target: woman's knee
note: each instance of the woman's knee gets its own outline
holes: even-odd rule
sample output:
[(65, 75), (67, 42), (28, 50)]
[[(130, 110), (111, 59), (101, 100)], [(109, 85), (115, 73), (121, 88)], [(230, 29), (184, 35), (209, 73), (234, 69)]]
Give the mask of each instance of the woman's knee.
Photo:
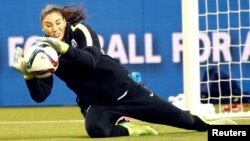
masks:
[(112, 136), (111, 129), (107, 127), (101, 126), (103, 125), (96, 123), (92, 123), (94, 124), (90, 124), (86, 125), (88, 124), (84, 125), (86, 126), (86, 130), (88, 134), (91, 138), (106, 137), (110, 137)]

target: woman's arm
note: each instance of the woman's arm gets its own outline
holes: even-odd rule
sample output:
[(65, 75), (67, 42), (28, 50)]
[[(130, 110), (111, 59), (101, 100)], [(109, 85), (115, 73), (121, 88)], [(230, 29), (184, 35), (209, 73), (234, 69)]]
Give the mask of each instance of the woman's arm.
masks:
[(101, 57), (102, 53), (97, 47), (93, 46), (87, 46), (83, 48), (76, 48), (56, 38), (50, 37), (41, 37), (37, 39), (38, 43), (40, 41), (49, 43), (57, 52), (64, 56), (71, 61), (79, 64), (80, 65), (86, 66), (92, 68), (94, 68), (98, 62), (100, 57)]
[(34, 78), (30, 80), (25, 80), (25, 81), (27, 85), (27, 87), (30, 93), (31, 98), (38, 103), (40, 103), (46, 100), (46, 98), (50, 95), (52, 87), (53, 87), (53, 76), (49, 76), (49, 77), (41, 79)]
[(100, 50), (97, 48), (92, 46), (88, 46), (86, 47), (81, 49), (70, 47), (69, 47), (68, 51), (64, 54), (63, 55), (73, 62), (77, 63), (77, 64), (85, 66), (91, 68), (95, 68), (96, 64), (98, 63), (100, 58), (102, 54)]

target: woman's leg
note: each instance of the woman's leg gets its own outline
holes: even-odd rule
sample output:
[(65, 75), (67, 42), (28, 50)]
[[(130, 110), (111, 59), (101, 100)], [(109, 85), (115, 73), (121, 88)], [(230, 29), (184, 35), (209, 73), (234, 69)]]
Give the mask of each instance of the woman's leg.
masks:
[(97, 137), (107, 137), (124, 136), (128, 136), (129, 134), (127, 129), (123, 127), (116, 124), (117, 120), (122, 116), (120, 114), (113, 112), (109, 106), (90, 106), (87, 111), (85, 117), (85, 125), (87, 132), (89, 136), (94, 138)]
[(118, 110), (123, 110), (125, 115), (135, 118), (140, 120), (149, 122), (154, 123), (167, 125), (182, 128), (192, 130), (205, 131), (207, 130), (208, 124), (206, 123), (198, 117), (180, 109), (163, 99), (158, 96), (151, 91), (142, 86), (138, 85), (134, 85), (133, 87), (129, 89), (127, 96), (120, 100), (118, 106), (117, 105)]
[(148, 126), (142, 125), (136, 125), (131, 123), (124, 120), (117, 121), (123, 115), (121, 111), (123, 111), (121, 109), (117, 110), (114, 106), (91, 106), (85, 113), (85, 125), (87, 132), (91, 138), (100, 137), (106, 137), (127, 136), (131, 136), (152, 135), (157, 135), (157, 131), (156, 131), (152, 128)]

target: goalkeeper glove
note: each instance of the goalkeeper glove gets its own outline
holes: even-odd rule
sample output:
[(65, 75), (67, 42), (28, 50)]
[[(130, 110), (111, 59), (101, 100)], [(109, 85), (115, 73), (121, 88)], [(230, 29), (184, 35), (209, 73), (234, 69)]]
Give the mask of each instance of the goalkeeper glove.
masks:
[(69, 47), (70, 46), (66, 43), (56, 38), (50, 37), (40, 37), (36, 39), (38, 40), (36, 41), (46, 42), (52, 45), (52, 46), (57, 52), (62, 54), (66, 53)]
[(22, 49), (19, 47), (18, 46), (15, 50), (14, 59), (14, 64), (13, 66), (16, 70), (22, 74), (23, 74), (24, 78), (27, 80), (33, 79), (34, 77), (34, 75), (30, 73), (26, 70), (26, 67), (24, 59), (22, 53)]

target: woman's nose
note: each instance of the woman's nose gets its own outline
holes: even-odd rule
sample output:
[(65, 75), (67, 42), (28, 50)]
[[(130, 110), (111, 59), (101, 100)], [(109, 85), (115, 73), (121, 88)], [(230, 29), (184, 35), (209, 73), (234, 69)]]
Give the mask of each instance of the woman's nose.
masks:
[(55, 25), (52, 26), (52, 31), (57, 31), (58, 27)]

